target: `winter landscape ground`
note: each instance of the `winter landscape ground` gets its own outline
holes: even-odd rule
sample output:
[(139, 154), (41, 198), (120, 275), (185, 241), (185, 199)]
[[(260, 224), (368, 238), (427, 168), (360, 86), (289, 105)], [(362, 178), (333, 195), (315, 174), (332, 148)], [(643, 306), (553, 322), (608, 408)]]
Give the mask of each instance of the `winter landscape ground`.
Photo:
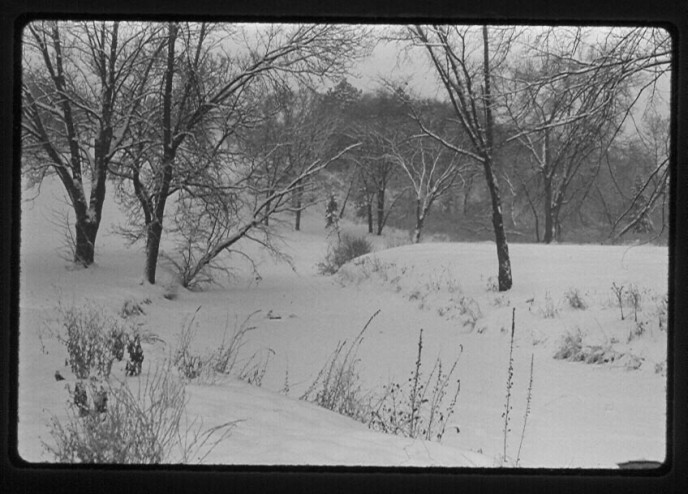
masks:
[[(186, 382), (188, 420), (202, 420), (204, 429), (235, 421), (230, 433), (202, 461), (213, 464), (257, 464), (493, 467), (514, 464), (518, 455), (520, 467), (613, 468), (620, 462), (642, 459), (664, 461), (666, 449), (666, 308), (668, 248), (648, 245), (631, 246), (510, 244), (515, 287), (504, 293), (494, 291), (495, 262), (494, 243), (433, 243), (431, 238), (419, 245), (401, 245), (406, 232), (391, 232), (382, 237), (370, 236), (376, 251), (347, 264), (334, 276), (319, 275), (317, 265), (326, 255), (329, 241), (322, 212), (314, 208), (305, 215), (301, 232), (294, 232), (290, 221), (280, 225), (284, 252), (292, 258), (293, 267), (274, 259), (252, 244), (242, 246), (258, 263), (259, 279), (240, 258), (228, 259), (235, 276), (201, 292), (174, 288), (174, 275), (163, 270), (157, 286), (141, 284), (143, 256), (140, 246), (131, 247), (111, 230), (124, 219), (113, 202), (107, 203), (96, 249), (97, 263), (87, 269), (68, 269), (69, 263), (60, 256), (63, 232), (55, 223), (55, 212), (67, 211), (58, 182), (46, 181), (37, 199), (22, 201), (20, 300), (18, 443), (20, 457), (31, 462), (55, 461), (42, 445), (51, 441), (49, 425), (52, 416), (65, 421), (69, 395), (66, 388), (76, 380), (65, 362), (66, 350), (49, 332), (59, 326), (57, 307), (93, 303), (117, 315), (126, 303), (139, 305), (144, 310), (126, 321), (157, 337), (144, 344), (144, 374), (170, 354), (183, 327), (195, 327), (193, 346), (199, 353), (217, 348), (226, 332), (247, 319), (251, 327), (238, 357), (240, 362), (267, 362), (260, 387), (232, 377)], [(457, 402), (441, 442), (401, 437), (371, 430), (365, 425), (301, 399), (341, 340), (351, 342), (377, 310), (381, 310), (366, 330), (358, 352), (358, 373), (363, 391), (378, 392), (391, 382), (404, 382), (416, 365), (419, 331), (423, 328), (423, 366), (429, 371), (438, 356), (447, 366), (459, 358), (454, 376), (462, 382)], [(506, 461), (502, 458), (504, 447), (504, 416), (512, 318), (514, 308), (513, 382)], [(640, 294), (635, 308), (623, 298), (623, 319), (611, 284)], [(569, 343), (598, 363), (553, 358)], [(518, 453), (527, 403), (531, 355), (533, 359), (532, 393), (521, 449)], [(363, 235), (366, 228), (344, 220), (342, 230)], [(583, 307), (575, 308), (572, 299), (581, 299)], [(56, 370), (66, 379), (56, 382)]]

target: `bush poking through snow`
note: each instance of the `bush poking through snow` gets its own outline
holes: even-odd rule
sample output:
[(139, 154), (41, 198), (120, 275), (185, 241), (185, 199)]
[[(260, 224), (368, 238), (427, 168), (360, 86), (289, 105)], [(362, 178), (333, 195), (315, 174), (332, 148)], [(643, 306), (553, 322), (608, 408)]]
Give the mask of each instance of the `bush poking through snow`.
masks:
[(634, 314), (634, 322), (638, 322), (637, 314), (641, 309), (642, 296), (637, 286), (633, 284), (630, 284), (626, 291), (626, 300), (629, 306), (633, 308)]
[(120, 317), (124, 319), (134, 316), (145, 315), (145, 312), (142, 307), (142, 304), (150, 304), (151, 300), (147, 298), (141, 301), (137, 301), (130, 298), (125, 300), (120, 311)]
[(548, 291), (545, 295), (545, 301), (543, 306), (539, 310), (542, 317), (546, 319), (551, 319), (556, 317), (559, 312), (555, 305), (553, 300)]
[(578, 289), (574, 288), (570, 288), (564, 293), (564, 297), (571, 308), (579, 310), (584, 310), (587, 308), (587, 304), (584, 299), (581, 295)]
[(356, 258), (369, 253), (373, 250), (372, 244), (364, 237), (358, 237), (347, 234), (341, 234), (334, 246), (330, 246), (324, 261), (318, 264), (318, 270), (320, 274), (331, 275), (336, 273), (342, 265)]
[(241, 370), (238, 375), (239, 379), (247, 383), (258, 387), (262, 387), (262, 381), (267, 371), (267, 369), (271, 355), (275, 354), (274, 350), (268, 349), (262, 356), (259, 356), (259, 352), (254, 353)]
[[(155, 464), (160, 463), (201, 461), (223, 440), (228, 436), (235, 423), (229, 422), (203, 431), (201, 423), (195, 419), (190, 421), (185, 413), (186, 401), (184, 387), (175, 378), (168, 364), (157, 368), (143, 379), (138, 379), (138, 388), (132, 389), (127, 382), (97, 384), (89, 381), (91, 395), (96, 397), (106, 393), (107, 405), (98, 407), (96, 402), (92, 408), (83, 403), (80, 408), (72, 402), (65, 422), (53, 417), (50, 424), (51, 443), (43, 442), (44, 448), (59, 462), (78, 463)], [(80, 392), (84, 392), (85, 383), (81, 382)]]
[(570, 360), (574, 361), (583, 360), (578, 358), (582, 353), (582, 334), (579, 329), (575, 333), (569, 332), (565, 335), (560, 347), (554, 355), (554, 359)]
[(125, 368), (125, 374), (128, 376), (136, 376), (140, 375), (144, 358), (144, 356), (139, 335), (134, 335), (134, 337), (129, 339), (127, 346), (127, 351), (130, 356)]
[(627, 344), (634, 340), (641, 337), (648, 332), (648, 323), (642, 321), (638, 321), (635, 323), (635, 327), (630, 330), (627, 340)]
[(125, 348), (135, 336), (131, 335), (129, 329), (114, 317), (106, 313), (103, 308), (88, 301), (82, 306), (63, 307), (60, 303), (58, 310), (62, 331), (55, 331), (56, 339), (66, 347), (68, 356), (67, 362), (75, 376), (79, 379), (86, 379), (90, 377), (101, 378), (109, 377), (114, 362), (123, 360)]
[(357, 355), (365, 332), (375, 317), (380, 313), (379, 308), (371, 317), (360, 332), (348, 346), (346, 341), (340, 341), (331, 356), (323, 366), (313, 382), (299, 399), (313, 402), (322, 407), (365, 423), (369, 421), (370, 411), (369, 401), (361, 389), (358, 367), (360, 360)]
[(576, 362), (583, 362), (589, 364), (596, 364), (609, 363), (619, 359), (622, 355), (611, 348), (611, 344), (605, 345), (584, 345), (580, 328), (574, 333), (569, 332), (564, 338), (560, 346), (559, 350), (555, 353), (554, 358)]
[(192, 380), (200, 376), (204, 363), (200, 355), (192, 353), (191, 349), (191, 345), (196, 335), (197, 327), (194, 323), (195, 318), (201, 307), (200, 305), (189, 320), (182, 325), (182, 328), (178, 336), (177, 346), (172, 356), (172, 363), (183, 378)]
[(611, 289), (615, 296), (617, 300), (618, 306), (620, 310), (621, 320), (625, 319), (623, 311), (624, 293), (624, 285), (617, 285), (613, 281)]
[[(177, 346), (172, 355), (172, 363), (179, 372), (185, 379), (191, 380), (201, 377), (210, 381), (217, 374), (230, 375), (235, 369), (241, 349), (246, 344), (246, 334), (257, 327), (250, 326), (249, 321), (259, 310), (251, 314), (240, 324), (236, 320), (233, 332), (228, 336), (228, 325), (226, 325), (221, 342), (213, 351), (204, 355), (193, 352), (191, 348), (197, 329), (195, 318), (201, 307), (200, 305), (189, 320), (183, 325), (178, 338)], [(258, 352), (253, 355), (237, 374), (238, 378), (255, 385), (260, 386), (268, 365), (270, 354), (275, 352), (269, 349), (266, 358), (257, 358)]]
[(460, 315), (464, 317), (463, 326), (470, 326), (472, 331), (474, 329), (478, 320), (484, 316), (478, 303), (473, 298), (465, 296), (461, 296), (458, 300), (458, 305), (457, 307)]
[(460, 391), (460, 379), (455, 380), (456, 386), (448, 405), (445, 400), (453, 382), (452, 377), (464, 348), (460, 347), (460, 353), (447, 373), (443, 371), (441, 359), (437, 359), (429, 375), (425, 379), (421, 372), (423, 340), (421, 328), (419, 336), (417, 357), (414, 369), (405, 384), (392, 383), (385, 387), (384, 395), (372, 412), (369, 427), (377, 431), (414, 438), (441, 441), (448, 422), (453, 414)]

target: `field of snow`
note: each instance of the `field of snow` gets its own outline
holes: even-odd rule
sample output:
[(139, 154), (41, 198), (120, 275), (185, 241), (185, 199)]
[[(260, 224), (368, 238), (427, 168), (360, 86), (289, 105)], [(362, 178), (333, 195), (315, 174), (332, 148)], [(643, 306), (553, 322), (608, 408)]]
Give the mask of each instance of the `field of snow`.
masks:
[[(319, 276), (316, 265), (325, 255), (328, 243), (322, 215), (316, 210), (305, 215), (302, 232), (293, 232), (290, 223), (279, 225), (286, 253), (292, 257), (294, 269), (247, 244), (244, 248), (259, 262), (259, 280), (239, 258), (230, 260), (235, 270), (232, 280), (198, 293), (179, 288), (174, 301), (163, 297), (174, 277), (163, 269), (157, 286), (142, 285), (143, 252), (139, 246), (130, 247), (111, 230), (124, 220), (113, 201), (107, 203), (96, 250), (97, 264), (89, 269), (72, 270), (60, 255), (63, 234), (55, 223), (55, 212), (68, 211), (57, 183), (45, 183), (38, 199), (22, 203), (19, 352), (19, 453), (27, 462), (51, 461), (40, 441), (49, 441), (48, 422), (52, 416), (63, 417), (68, 394), (64, 386), (75, 379), (64, 363), (66, 352), (56, 340), (45, 337), (47, 327), (55, 326), (56, 306), (92, 302), (118, 313), (125, 302), (151, 299), (135, 322), (163, 341), (145, 346), (144, 367), (164, 356), (197, 308), (195, 347), (201, 351), (218, 346), (226, 329), (250, 316), (251, 330), (241, 354), (271, 356), (261, 388), (236, 380), (187, 384), (188, 413), (210, 427), (229, 421), (238, 421), (230, 436), (216, 447), (204, 462), (222, 464), (374, 465), (393, 466), (499, 466), (502, 448), (512, 309), (516, 310), (511, 422), (507, 455), (513, 462), (518, 448), (525, 410), (531, 355), (534, 359), (532, 398), (520, 459), (523, 467), (574, 468), (613, 468), (619, 462), (641, 459), (663, 461), (666, 449), (666, 332), (661, 329), (662, 299), (667, 292), (668, 248), (649, 246), (510, 245), (515, 287), (503, 295), (492, 290), (497, 265), (493, 243), (427, 243), (386, 248), (399, 242), (371, 236), (376, 252), (345, 265), (336, 276)], [(462, 383), (457, 405), (441, 443), (371, 432), (365, 425), (299, 399), (340, 341), (353, 339), (377, 309), (381, 313), (371, 322), (359, 351), (361, 381), (368, 390), (378, 390), (390, 381), (403, 382), (414, 368), (419, 332), (423, 328), (423, 365), (430, 367), (437, 357), (451, 364), (463, 349), (456, 372)], [(580, 334), (583, 345), (600, 347), (616, 357), (611, 363), (593, 364), (553, 359), (565, 336)], [(626, 304), (622, 321), (611, 284), (636, 287), (642, 299), (637, 314)], [(588, 307), (572, 309), (565, 294), (575, 288)], [(363, 234), (363, 227), (344, 222), (344, 230)], [(641, 335), (631, 334), (639, 328), (635, 316), (643, 326)], [(55, 381), (56, 369), (68, 380)]]

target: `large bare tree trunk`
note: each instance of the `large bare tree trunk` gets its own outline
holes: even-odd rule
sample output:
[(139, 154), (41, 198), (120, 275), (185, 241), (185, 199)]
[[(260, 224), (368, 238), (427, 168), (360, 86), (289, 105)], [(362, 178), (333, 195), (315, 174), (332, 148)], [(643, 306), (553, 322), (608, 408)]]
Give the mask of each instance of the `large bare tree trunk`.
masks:
[(76, 217), (75, 228), (76, 233), (75, 238), (74, 258), (73, 262), (87, 267), (94, 263), (95, 249), (95, 243), (99, 226), (99, 219), (91, 219), (82, 205), (75, 205), (74, 209)]
[(155, 284), (156, 280), (157, 262), (159, 254), (159, 247), (163, 228), (161, 223), (155, 220), (147, 226), (146, 249), (146, 261), (144, 271), (144, 275), (148, 283)]
[(483, 68), (485, 99), (486, 139), (487, 148), (484, 157), (483, 165), (487, 184), (490, 194), (492, 206), (492, 219), (497, 249), (498, 263), (498, 291), (508, 291), (512, 286), (512, 279), (511, 266), (508, 245), (504, 227), (499, 186), (494, 171), (492, 158), (493, 146), (493, 115), (491, 109), (492, 102), (491, 93), (491, 76), (489, 64), (489, 51), (487, 26), (483, 26), (484, 57), (483, 62)]
[(160, 190), (156, 194), (157, 198), (151, 223), (147, 225), (146, 262), (144, 270), (145, 279), (148, 283), (155, 284), (159, 249), (163, 228), (163, 221), (166, 202), (169, 193), (172, 177), (175, 152), (172, 141), (172, 121), (171, 117), (172, 105), (172, 97), (175, 57), (175, 45), (178, 27), (173, 22), (168, 25), (168, 43), (167, 64), (165, 76), (165, 84), (163, 96), (163, 141), (162, 174)]

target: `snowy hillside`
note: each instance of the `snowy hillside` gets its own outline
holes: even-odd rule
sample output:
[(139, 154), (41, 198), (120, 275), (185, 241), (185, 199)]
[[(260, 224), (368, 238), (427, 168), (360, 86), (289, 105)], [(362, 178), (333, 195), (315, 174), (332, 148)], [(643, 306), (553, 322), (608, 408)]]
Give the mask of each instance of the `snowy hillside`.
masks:
[[(525, 413), (531, 354), (534, 360), (532, 398), (519, 461), (523, 467), (614, 467), (617, 463), (633, 459), (664, 460), (666, 445), (666, 322), (662, 304), (667, 291), (667, 248), (650, 246), (510, 245), (515, 288), (503, 294), (493, 291), (496, 258), (494, 243), (432, 243), (386, 248), (399, 240), (371, 237), (377, 251), (347, 264), (333, 277), (318, 275), (316, 266), (329, 246), (322, 215), (316, 210), (305, 215), (302, 232), (293, 232), (289, 221), (278, 226), (295, 269), (261, 252), (255, 244), (242, 247), (258, 261), (260, 278), (256, 278), (240, 258), (232, 258), (233, 278), (199, 293), (179, 288), (173, 301), (165, 297), (175, 277), (163, 269), (157, 287), (140, 284), (144, 257), (140, 246), (131, 247), (111, 230), (123, 220), (113, 201), (108, 201), (96, 248), (96, 266), (74, 271), (59, 253), (63, 234), (55, 223), (55, 211), (66, 210), (58, 184), (46, 182), (37, 200), (22, 204), (19, 376), (19, 453), (26, 461), (51, 461), (40, 442), (50, 440), (48, 425), (51, 416), (63, 417), (68, 396), (65, 385), (75, 380), (65, 362), (65, 349), (45, 329), (56, 325), (56, 305), (82, 304), (88, 300), (117, 314), (127, 300), (143, 304), (135, 323), (161, 341), (144, 344), (145, 366), (160, 360), (175, 345), (180, 331), (195, 316), (195, 348), (201, 352), (218, 346), (226, 330), (251, 316), (243, 357), (269, 358), (261, 388), (234, 379), (186, 384), (189, 417), (200, 417), (206, 427), (237, 420), (232, 432), (204, 461), (227, 464), (387, 465), (498, 466), (503, 451), (505, 402), (512, 309), (516, 310), (511, 422), (506, 455), (512, 463), (517, 454)], [(459, 358), (457, 372), (462, 391), (441, 443), (373, 432), (365, 425), (300, 399), (341, 340), (351, 341), (379, 308), (380, 314), (371, 322), (358, 352), (360, 379), (368, 391), (380, 390), (386, 383), (404, 381), (413, 369), (422, 327), (424, 365), (431, 366), (437, 357), (448, 364)], [(566, 339), (579, 341), (582, 350), (599, 351), (610, 361), (596, 365), (554, 358)], [(638, 304), (618, 306), (611, 284), (638, 292)], [(345, 223), (344, 230), (363, 234), (363, 226)], [(574, 295), (584, 302), (579, 309), (571, 304)], [(56, 370), (67, 380), (54, 380)]]

